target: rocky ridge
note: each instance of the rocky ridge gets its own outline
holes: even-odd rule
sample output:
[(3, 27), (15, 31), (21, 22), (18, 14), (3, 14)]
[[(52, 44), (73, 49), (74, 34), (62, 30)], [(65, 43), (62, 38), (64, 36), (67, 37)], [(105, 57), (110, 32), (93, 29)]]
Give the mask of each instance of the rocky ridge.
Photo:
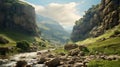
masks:
[(91, 37), (96, 37), (104, 33), (105, 31), (115, 27), (116, 26), (120, 23), (120, 19), (119, 15), (120, 17), (120, 11), (119, 13), (120, 9), (120, 3), (119, 5), (120, 1), (118, 0), (101, 0), (101, 3), (97, 5), (93, 5), (92, 8), (91, 8), (87, 11), (86, 12), (84, 16), (80, 20), (76, 21), (76, 23), (73, 29), (72, 35), (71, 38), (73, 41), (77, 41), (82, 40), (84, 39), (93, 36)]

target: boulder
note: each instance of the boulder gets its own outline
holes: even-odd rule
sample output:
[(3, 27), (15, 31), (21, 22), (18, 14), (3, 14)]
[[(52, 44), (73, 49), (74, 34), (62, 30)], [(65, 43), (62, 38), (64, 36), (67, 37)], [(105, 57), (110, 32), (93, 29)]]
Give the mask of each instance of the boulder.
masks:
[(58, 53), (60, 54), (58, 55), (65, 56), (65, 53), (61, 52), (62, 53)]
[(78, 55), (79, 56), (85, 56), (85, 52), (81, 51), (80, 51)]
[(1, 36), (0, 37), (0, 44), (5, 44), (9, 43), (9, 41)]
[(73, 65), (71, 64), (67, 64), (58, 66), (56, 67), (73, 67)]
[(49, 67), (56, 67), (60, 65), (60, 59), (58, 58), (54, 58), (44, 63)]
[(68, 60), (68, 64), (74, 64), (76, 62), (74, 60), (70, 60), (69, 62)]
[(64, 47), (65, 50), (71, 50), (77, 48), (79, 46), (76, 44), (66, 44)]
[(65, 61), (67, 61), (68, 60), (66, 56), (62, 56), (61, 55), (60, 60)]
[(56, 57), (52, 54), (48, 54), (47, 57), (49, 58), (53, 58)]
[(33, 67), (31, 65), (27, 65), (26, 67)]
[(76, 63), (75, 62), (74, 67), (82, 67), (83, 65), (83, 63)]
[(70, 50), (68, 54), (72, 56), (77, 56), (79, 53), (80, 51), (77, 47), (76, 49)]
[(17, 61), (16, 66), (14, 67), (26, 67), (27, 66), (27, 62), (25, 61)]
[(45, 57), (41, 57), (38, 63), (39, 64), (43, 64), (46, 60), (46, 58)]
[(41, 52), (37, 52), (37, 55), (41, 55)]

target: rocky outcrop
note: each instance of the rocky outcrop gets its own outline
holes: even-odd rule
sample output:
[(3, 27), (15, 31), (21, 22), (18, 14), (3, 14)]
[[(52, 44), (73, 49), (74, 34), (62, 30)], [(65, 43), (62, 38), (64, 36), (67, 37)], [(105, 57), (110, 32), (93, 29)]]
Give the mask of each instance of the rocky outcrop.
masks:
[(120, 9), (119, 0), (101, 0), (101, 3), (95, 6), (95, 5), (87, 11), (86, 12), (84, 16), (80, 20), (76, 21), (76, 23), (73, 29), (72, 36), (71, 35), (71, 40), (75, 41), (82, 40), (91, 36), (96, 37), (104, 33), (105, 31), (114, 27), (120, 23), (120, 17), (119, 19), (120, 11), (119, 13)]
[[(101, 32), (101, 34), (105, 32), (106, 30), (110, 29), (119, 24), (119, 18), (120, 20), (119, 15), (119, 9), (120, 5), (119, 4), (119, 0), (102, 0), (102, 1), (99, 7), (99, 11), (102, 12), (100, 16), (102, 17), (102, 20), (99, 26), (98, 25), (98, 29), (97, 27), (95, 32), (94, 30), (92, 31), (90, 32), (95, 36), (99, 36), (99, 32)], [(101, 7), (101, 5), (102, 5), (102, 6)], [(96, 33), (93, 33), (94, 32)]]
[(37, 31), (36, 32), (37, 27), (35, 19), (35, 12), (34, 8), (30, 5), (20, 1), (16, 0), (4, 0), (0, 1), (0, 29), (3, 30), (8, 30), (20, 32), (29, 34), (28, 33), (31, 35), (35, 35)]

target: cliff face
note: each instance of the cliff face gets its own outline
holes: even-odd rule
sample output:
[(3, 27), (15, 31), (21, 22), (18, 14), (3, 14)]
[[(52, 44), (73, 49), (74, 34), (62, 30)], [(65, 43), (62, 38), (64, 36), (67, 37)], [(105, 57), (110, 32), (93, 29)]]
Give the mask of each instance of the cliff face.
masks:
[(112, 28), (120, 23), (120, 16), (119, 18), (120, 14), (120, 1), (118, 0), (101, 0), (101, 3), (95, 6), (91, 6), (93, 7), (91, 8), (87, 11), (86, 12), (84, 16), (80, 20), (76, 21), (76, 23), (73, 29), (72, 35), (71, 36), (71, 40), (76, 41), (84, 39), (88, 37), (96, 37), (102, 34), (107, 30)]
[(20, 1), (16, 0), (3, 0), (1, 1), (0, 2), (0, 29), (3, 30), (9, 30), (16, 31), (29, 34), (31, 35), (35, 35), (37, 33), (36, 30), (37, 24), (36, 26), (35, 15), (35, 11), (33, 7), (32, 6)]
[(119, 6), (120, 8), (119, 0), (102, 0), (100, 5), (99, 8), (100, 13), (101, 12), (100, 16), (102, 21), (101, 20), (100, 26), (96, 29), (97, 30), (95, 35), (94, 33), (94, 35), (98, 36), (98, 33), (102, 32), (101, 33), (101, 34), (105, 32), (107, 30), (112, 28), (120, 23), (119, 20)]

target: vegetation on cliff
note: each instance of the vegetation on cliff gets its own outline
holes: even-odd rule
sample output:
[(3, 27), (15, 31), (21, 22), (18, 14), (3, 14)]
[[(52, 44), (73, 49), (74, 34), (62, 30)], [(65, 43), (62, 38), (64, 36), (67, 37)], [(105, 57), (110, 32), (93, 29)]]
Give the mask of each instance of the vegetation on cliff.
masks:
[(91, 7), (93, 8), (91, 8), (87, 11), (86, 11), (84, 16), (80, 20), (76, 21), (76, 25), (74, 26), (71, 38), (71, 40), (76, 42), (77, 41), (85, 39), (89, 37), (96, 37), (102, 35), (104, 32), (105, 34), (105, 31), (110, 29), (113, 28), (120, 23), (119, 20), (120, 19), (119, 16), (119, 0), (102, 0), (101, 3), (102, 4), (95, 5)]

